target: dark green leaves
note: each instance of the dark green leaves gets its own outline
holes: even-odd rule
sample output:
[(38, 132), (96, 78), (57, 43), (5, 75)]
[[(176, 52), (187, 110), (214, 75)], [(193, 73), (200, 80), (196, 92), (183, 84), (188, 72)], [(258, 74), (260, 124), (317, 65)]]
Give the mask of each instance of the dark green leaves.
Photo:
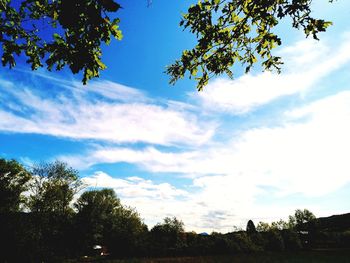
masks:
[(0, 213), (16, 212), (20, 211), (21, 207), (25, 204), (26, 199), (23, 193), (28, 190), (28, 183), (31, 178), (31, 176), (29, 172), (25, 170), (25, 168), (15, 160), (10, 160), (0, 159)]
[(100, 0), (100, 1), (102, 5), (106, 10), (106, 11), (110, 12), (114, 12), (118, 11), (121, 7), (120, 5), (112, 0)]
[(75, 194), (81, 190), (82, 184), (77, 171), (68, 166), (64, 163), (57, 161), (53, 163), (45, 163), (34, 166), (31, 171), (33, 178), (30, 188), (31, 195), (29, 196), (28, 207), (32, 212), (51, 213), (57, 213), (61, 215), (71, 213), (72, 211), (70, 204)]
[[(273, 31), (274, 27), (285, 17), (289, 17), (292, 23), (292, 27), (303, 30), (306, 36), (312, 35), (313, 39), (318, 39), (318, 33), (325, 31), (331, 22), (311, 17), (311, 0), (200, 0), (197, 4), (190, 7), (180, 23), (183, 28), (187, 29), (197, 37), (197, 45), (191, 50), (185, 50), (180, 58), (167, 68), (166, 72), (170, 75), (170, 83), (173, 84), (187, 73), (197, 81), (197, 87), (200, 91), (208, 82), (211, 77), (222, 74), (227, 74), (230, 78), (234, 76), (232, 68), (238, 63), (243, 65), (247, 73), (254, 64), (260, 61), (263, 68), (267, 70), (275, 69), (279, 72), (282, 63), (281, 58), (272, 55), (272, 49), (282, 44), (281, 39)], [(101, 70), (107, 68), (102, 61), (101, 43), (109, 44), (112, 37), (118, 40), (122, 39), (118, 18), (111, 20), (107, 13), (116, 12), (122, 7), (113, 0), (26, 0), (18, 1), (15, 7), (10, 0), (0, 0), (0, 43), (2, 47), (1, 58), (2, 65), (12, 67), (16, 66), (16, 56), (25, 55), (33, 70), (46, 65), (49, 70), (60, 70), (67, 66), (74, 73), (83, 72), (83, 83), (86, 84), (89, 79), (99, 76)]]
[(0, 43), (2, 46), (1, 58), (3, 66), (9, 65), (11, 67), (15, 66), (16, 62), (16, 56), (23, 55), (27, 56), (27, 61), (33, 70), (43, 66), (44, 62), (48, 69), (60, 70), (67, 65), (73, 73), (83, 72), (83, 83), (86, 84), (89, 79), (99, 76), (99, 71), (106, 68), (101, 59), (102, 56), (101, 47), (102, 42), (109, 44), (112, 37), (121, 40), (122, 36), (119, 26), (119, 19), (111, 20), (106, 12), (116, 12), (122, 7), (113, 0), (88, 0), (84, 1), (76, 0), (29, 0), (21, 1), (19, 6), (14, 7), (9, 0), (1, 0), (0, 5)]
[(197, 4), (190, 7), (180, 23), (183, 28), (187, 29), (197, 37), (197, 45), (191, 50), (185, 50), (182, 54), (181, 58), (168, 67), (166, 71), (170, 78), (170, 83), (174, 84), (177, 80), (184, 77), (187, 72), (190, 78), (194, 77), (197, 82), (197, 89), (201, 91), (211, 77), (224, 73), (233, 78), (233, 65), (240, 63), (245, 67), (245, 71), (249, 72), (251, 68), (256, 62), (261, 61), (262, 69), (269, 70), (274, 69), (280, 72), (281, 58), (272, 55), (272, 49), (282, 44), (280, 37), (273, 32), (273, 28), (285, 17), (291, 17), (293, 28), (302, 28), (307, 36), (312, 35), (315, 40), (319, 32), (325, 31), (332, 23), (323, 20), (312, 18), (310, 7), (312, 0), (200, 0)]

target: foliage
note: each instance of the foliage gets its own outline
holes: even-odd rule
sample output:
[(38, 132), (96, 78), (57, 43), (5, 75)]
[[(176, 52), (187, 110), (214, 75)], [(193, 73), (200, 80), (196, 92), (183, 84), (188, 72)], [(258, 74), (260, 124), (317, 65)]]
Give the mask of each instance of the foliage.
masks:
[(15, 212), (20, 211), (21, 206), (25, 203), (26, 198), (23, 194), (28, 188), (28, 182), (31, 178), (30, 173), (20, 164), (14, 160), (10, 160), (0, 159), (0, 213), (9, 212)]
[(307, 231), (310, 226), (314, 223), (316, 218), (314, 214), (308, 210), (306, 209), (303, 210), (297, 209), (295, 212), (294, 216), (289, 216), (289, 220), (291, 227), (293, 227), (297, 229), (298, 231), (305, 230)]
[(114, 256), (124, 256), (133, 255), (135, 256), (143, 254), (146, 250), (146, 236), (148, 233), (148, 228), (143, 222), (136, 210), (129, 207), (123, 206), (118, 209), (116, 214), (112, 223), (112, 227), (108, 233), (106, 233), (106, 244), (110, 251)]
[(285, 229), (281, 231), (281, 234), (284, 241), (285, 247), (287, 250), (296, 251), (301, 249), (302, 247), (301, 241), (297, 232), (292, 229)]
[[(31, 210), (20, 211), (21, 197), (22, 192), (27, 190), (26, 186), (32, 174), (16, 161), (0, 159), (1, 191), (13, 183), (16, 187), (13, 195), (15, 201), (7, 207), (2, 204), (0, 215), (0, 252), (0, 262), (64, 262), (69, 259), (76, 258), (91, 254), (93, 245), (100, 245), (106, 247), (112, 258), (169, 256), (239, 255), (239, 253), (253, 253), (254, 257), (262, 253), (267, 256), (270, 251), (282, 255), (288, 253), (295, 254), (306, 248), (314, 249), (345, 248), (350, 248), (349, 214), (316, 219), (314, 215), (308, 210), (297, 210), (287, 223), (282, 220), (269, 224), (260, 222), (256, 228), (251, 220), (247, 222), (247, 231), (240, 230), (225, 234), (214, 232), (210, 235), (198, 234), (194, 232), (186, 233), (183, 222), (175, 217), (168, 217), (156, 225), (149, 232), (136, 210), (121, 204), (120, 200), (112, 189), (89, 190), (82, 193), (74, 203), (74, 210), (71, 206), (72, 195), (80, 189), (81, 183), (77, 172), (63, 163), (59, 162), (37, 165), (32, 169), (34, 183), (32, 187), (29, 203)], [(104, 261), (100, 256), (95, 259)], [(87, 258), (84, 262), (91, 260)]]
[(283, 251), (285, 248), (285, 246), (283, 238), (280, 232), (281, 231), (275, 230), (277, 229), (273, 229), (265, 233), (266, 234), (265, 237), (267, 241), (266, 246), (266, 250), (273, 251)]
[(282, 40), (273, 30), (282, 19), (289, 18), (294, 28), (303, 30), (306, 36), (311, 35), (314, 39), (318, 39), (318, 33), (326, 30), (332, 23), (321, 19), (317, 19), (311, 16), (311, 0), (199, 0), (197, 4), (191, 6), (179, 24), (197, 37), (197, 44), (193, 49), (183, 51), (182, 56), (166, 69), (171, 78), (169, 82), (173, 84), (187, 73), (197, 81), (197, 89), (202, 90), (211, 77), (225, 73), (231, 78), (233, 77), (233, 66), (238, 63), (243, 64), (247, 73), (260, 58), (263, 69), (270, 70), (274, 69), (280, 72), (281, 58), (272, 54), (272, 49), (282, 44)]
[(270, 225), (268, 223), (264, 222), (259, 222), (256, 228), (257, 231), (260, 232), (265, 232), (269, 231), (270, 227)]
[(75, 207), (78, 211), (77, 216), (78, 233), (83, 241), (81, 244), (83, 250), (91, 249), (93, 245), (105, 243), (105, 238), (104, 234), (109, 231), (111, 227), (111, 219), (115, 213), (115, 210), (121, 206), (120, 201), (116, 196), (113, 190), (109, 189), (104, 189), (102, 190), (97, 190), (87, 191), (82, 194), (76, 202)]
[(169, 249), (175, 250), (183, 246), (184, 238), (184, 226), (183, 222), (175, 217), (171, 218), (169, 217), (165, 217), (162, 223), (159, 223), (152, 228), (150, 232), (152, 241), (158, 248), (158, 250), (162, 250), (165, 252)]
[(36, 165), (32, 168), (33, 180), (30, 189), (31, 193), (28, 204), (29, 209), (33, 212), (53, 212), (63, 214), (71, 213), (72, 211), (70, 204), (74, 196), (82, 188), (82, 183), (78, 176), (78, 172), (72, 168), (67, 166), (67, 164), (62, 162), (57, 161), (53, 163), (44, 163)]
[[(282, 62), (281, 58), (272, 54), (272, 50), (277, 46), (281, 45), (282, 40), (273, 30), (281, 20), (288, 18), (292, 23), (292, 27), (303, 30), (306, 36), (311, 35), (314, 39), (318, 39), (318, 33), (326, 30), (332, 23), (311, 16), (311, 0), (199, 0), (197, 4), (191, 6), (179, 24), (185, 29), (189, 29), (197, 38), (197, 45), (192, 49), (183, 51), (182, 56), (166, 69), (172, 84), (189, 73), (190, 78), (194, 77), (197, 82), (197, 89), (201, 90), (208, 82), (211, 77), (224, 73), (233, 78), (233, 66), (240, 62), (244, 67), (247, 73), (260, 58), (263, 69), (269, 70), (276, 69), (279, 73)], [(0, 43), (2, 47), (1, 58), (3, 66), (15, 67), (17, 56), (23, 56), (33, 70), (46, 66), (48, 70), (60, 70), (67, 65), (73, 74), (83, 71), (83, 83), (86, 84), (89, 79), (99, 76), (101, 70), (105, 69), (106, 65), (101, 61), (102, 54), (101, 47), (103, 43), (109, 44), (112, 38), (122, 40), (122, 34), (119, 28), (120, 18), (110, 19), (110, 13), (114, 16), (121, 8), (120, 4), (112, 0), (23, 0), (19, 1), (1, 0), (0, 5)]]
[(139, 238), (147, 228), (143, 223), (138, 214), (135, 210), (122, 206), (119, 199), (112, 189), (102, 189), (100, 190), (92, 190), (84, 192), (79, 198), (76, 203), (75, 206), (78, 211), (76, 220), (76, 224), (78, 228), (79, 239), (82, 240), (80, 249), (85, 252), (90, 250), (92, 246), (97, 244), (102, 245), (106, 245), (115, 254), (128, 254), (130, 249), (135, 249)]
[(273, 222), (271, 224), (260, 222), (257, 227), (258, 234), (261, 234), (264, 240), (258, 239), (259, 244), (264, 246), (266, 250), (278, 251), (287, 250), (299, 250), (302, 246), (299, 234), (295, 229), (293, 224), (289, 222), (286, 222), (281, 219), (279, 221)]
[(250, 219), (247, 223), (246, 232), (249, 234), (253, 234), (257, 232), (256, 229), (254, 222), (251, 220)]
[(119, 23), (119, 18), (111, 20), (107, 12), (116, 12), (122, 7), (113, 0), (87, 0), (83, 1), (75, 0), (25, 0), (19, 1), (1, 0), (0, 5), (0, 43), (2, 47), (1, 58), (3, 66), (9, 65), (10, 69), (16, 65), (16, 56), (23, 56), (27, 59), (26, 62), (31, 65), (32, 70), (43, 67), (45, 62), (48, 71), (53, 69), (60, 70), (67, 65), (74, 74), (83, 71), (83, 83), (85, 84), (89, 79), (99, 76), (99, 71), (107, 67), (101, 62), (101, 43), (109, 44), (112, 37), (119, 40), (123, 37), (118, 27)]

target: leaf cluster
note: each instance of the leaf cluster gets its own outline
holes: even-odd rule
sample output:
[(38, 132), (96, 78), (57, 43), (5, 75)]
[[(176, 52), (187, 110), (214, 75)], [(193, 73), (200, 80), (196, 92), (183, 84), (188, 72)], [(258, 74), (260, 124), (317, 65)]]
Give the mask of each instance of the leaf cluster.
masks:
[(232, 68), (237, 62), (245, 66), (245, 71), (249, 72), (252, 66), (260, 59), (262, 67), (266, 70), (276, 70), (280, 73), (281, 58), (272, 54), (273, 49), (282, 44), (281, 39), (273, 30), (281, 20), (288, 17), (292, 23), (292, 27), (303, 30), (306, 36), (311, 35), (314, 39), (318, 39), (318, 33), (326, 30), (332, 23), (324, 20), (313, 18), (310, 10), (312, 0), (199, 0), (197, 4), (191, 6), (181, 20), (180, 25), (195, 35), (197, 39), (197, 44), (193, 49), (183, 51), (181, 58), (175, 61), (172, 65), (168, 66), (166, 71), (170, 78), (170, 83), (173, 84), (187, 73), (197, 81), (197, 89), (202, 90), (211, 77), (222, 74), (226, 74), (233, 79), (233, 72)]
[(119, 28), (119, 18), (111, 20), (108, 13), (112, 12), (116, 12), (122, 7), (113, 0), (26, 0), (20, 1), (1, 0), (0, 5), (0, 43), (2, 50), (0, 54), (3, 66), (8, 66), (11, 68), (16, 65), (16, 56), (25, 55), (27, 64), (30, 64), (33, 70), (37, 69), (45, 64), (48, 70), (56, 69), (60, 70), (68, 65), (73, 74), (83, 71), (83, 83), (86, 84), (88, 80), (94, 77), (98, 77), (100, 71), (106, 68), (105, 64), (101, 61), (101, 43), (109, 44), (112, 37), (121, 40), (122, 34)]

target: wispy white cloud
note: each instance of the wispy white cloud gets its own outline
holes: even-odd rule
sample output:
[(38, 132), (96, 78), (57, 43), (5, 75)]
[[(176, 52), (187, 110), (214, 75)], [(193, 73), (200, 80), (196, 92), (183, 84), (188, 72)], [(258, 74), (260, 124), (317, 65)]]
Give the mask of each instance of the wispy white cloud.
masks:
[[(209, 140), (215, 129), (215, 124), (208, 127), (208, 123), (201, 123), (195, 115), (187, 111), (170, 106), (153, 103), (144, 93), (139, 90), (106, 81), (99, 81), (88, 87), (80, 87), (76, 84), (72, 83), (76, 87), (64, 92), (57, 92), (51, 91), (50, 95), (36, 89), (24, 87), (8, 88), (9, 83), (1, 81), (0, 86), (3, 93), (10, 97), (11, 105), (7, 102), (9, 98), (2, 98), (0, 112), (0, 130), (9, 132), (28, 133), (35, 133), (77, 139), (88, 139), (103, 140), (118, 143), (133, 143), (140, 142), (164, 145), (182, 144), (195, 145), (201, 144)], [(16, 107), (11, 106), (14, 103)]]
[(205, 108), (210, 111), (218, 112), (222, 111), (233, 114), (243, 114), (251, 111), (262, 105), (264, 105), (283, 96), (297, 94), (301, 94), (309, 89), (324, 78), (346, 64), (350, 62), (350, 39), (349, 34), (345, 33), (340, 39), (341, 43), (335, 50), (329, 42), (328, 45), (325, 39), (319, 42), (311, 39), (302, 40), (291, 46), (286, 47), (279, 52), (285, 61), (285, 65), (283, 65), (283, 74), (279, 74), (268, 72), (244, 75), (234, 80), (222, 78), (218, 78), (212, 81), (201, 93), (192, 96), (198, 97)]
[(75, 82), (71, 83), (75, 88), (81, 91), (86, 91), (90, 93), (98, 94), (105, 98), (108, 98), (114, 101), (133, 102), (150, 102), (151, 100), (145, 93), (140, 90), (123, 85), (110, 81), (92, 81), (87, 87), (82, 85), (80, 82)]
[[(222, 123), (217, 132), (225, 132), (226, 140), (208, 139), (205, 143), (189, 149), (175, 150), (171, 148), (162, 149), (156, 146), (135, 147), (131, 148), (125, 145), (97, 147), (79, 155), (60, 156), (74, 166), (87, 167), (102, 163), (112, 163), (127, 162), (153, 173), (173, 173), (188, 179), (190, 185), (177, 190), (186, 191), (185, 196), (174, 195), (161, 199), (149, 197), (126, 196), (122, 199), (138, 209), (150, 224), (161, 220), (164, 216), (175, 215), (183, 219), (188, 228), (200, 231), (230, 231), (235, 224), (242, 225), (250, 218), (265, 220), (277, 219), (293, 212), (296, 207), (291, 204), (280, 207), (276, 205), (257, 205), (257, 199), (263, 196), (276, 200), (296, 194), (305, 198), (318, 198), (334, 192), (350, 182), (349, 176), (350, 168), (346, 159), (350, 152), (350, 140), (348, 135), (350, 131), (350, 92), (346, 89), (350, 87), (341, 87), (342, 92), (334, 91), (333, 95), (311, 102), (303, 101), (302, 106), (280, 110), (273, 126), (260, 125), (240, 130), (226, 130), (227, 120), (221, 119)], [(267, 72), (259, 74), (243, 76), (233, 81), (217, 79), (198, 95), (204, 111), (216, 112), (211, 118), (220, 118), (223, 111), (234, 115), (251, 112), (256, 108), (288, 95), (305, 94), (332, 73), (348, 64), (350, 57), (350, 38), (345, 35), (336, 50), (326, 42), (302, 41), (281, 51), (286, 63), (283, 74), (278, 75)], [(179, 108), (192, 114), (196, 114), (188, 104), (178, 107), (176, 101), (174, 109)], [(312, 210), (320, 211), (325, 208), (316, 205), (308, 207)], [(125, 189), (134, 188), (133, 183)], [(117, 192), (123, 193), (122, 189), (116, 188)], [(235, 116), (230, 116), (229, 120), (234, 120)]]
[[(252, 201), (248, 187), (244, 189), (240, 186), (241, 180), (234, 186), (229, 189), (226, 188), (217, 195), (217, 191), (221, 189), (227, 182), (225, 177), (205, 177), (195, 180), (194, 185), (187, 190), (179, 189), (168, 183), (161, 183), (157, 184), (151, 181), (139, 177), (115, 178), (103, 172), (95, 172), (97, 173), (83, 179), (84, 183), (88, 186), (96, 188), (113, 188), (124, 203), (132, 207), (137, 207), (137, 209), (146, 220), (146, 223), (151, 226), (162, 220), (165, 216), (176, 216), (184, 220), (188, 229), (200, 231), (208, 230), (217, 231), (222, 230), (223, 228), (232, 230), (233, 225), (232, 218), (238, 213), (242, 214), (243, 208)], [(194, 188), (200, 188), (199, 192)], [(239, 191), (240, 196), (238, 199), (238, 191)], [(232, 194), (233, 190), (237, 194)], [(224, 197), (226, 201), (222, 203)]]
[[(231, 140), (231, 141), (204, 147), (198, 150), (179, 152), (164, 152), (153, 147), (142, 149), (132, 149), (121, 147), (110, 147), (97, 149), (89, 153), (85, 153), (80, 156), (65, 156), (61, 157), (78, 166), (89, 166), (99, 163), (110, 163), (125, 162), (135, 164), (151, 172), (165, 172), (189, 174), (193, 177), (213, 174), (222, 175), (230, 175), (234, 180), (238, 176), (248, 177), (258, 184), (271, 185), (279, 189), (281, 194), (288, 194), (298, 192), (308, 195), (321, 195), (334, 190), (348, 182), (348, 175), (350, 171), (346, 157), (350, 152), (350, 140), (348, 135), (350, 131), (350, 92), (345, 91), (336, 95), (322, 99), (304, 107), (285, 113), (286, 119), (278, 126), (270, 128), (266, 127), (247, 130)], [(312, 187), (316, 181), (318, 187)]]
[(98, 147), (94, 150), (80, 155), (63, 155), (58, 157), (58, 158), (67, 162), (74, 167), (85, 168), (100, 163), (116, 163), (125, 162), (139, 165), (148, 170), (154, 172), (172, 172), (177, 171), (177, 167), (183, 165), (184, 161), (195, 158), (198, 154), (196, 151), (192, 152), (177, 153), (171, 152), (163, 152), (154, 147), (147, 147), (143, 149), (133, 149), (121, 146), (113, 146), (111, 147)]
[(87, 186), (99, 188), (111, 188), (115, 189), (119, 196), (123, 198), (150, 198), (156, 200), (161, 200), (170, 199), (174, 197), (187, 195), (186, 191), (177, 189), (168, 183), (164, 183), (156, 184), (149, 180), (144, 179), (139, 177), (130, 177), (123, 179), (118, 178), (114, 178), (104, 172), (98, 171), (92, 176), (83, 178), (83, 181)]
[(95, 189), (102, 188), (112, 188), (122, 200), (123, 204), (133, 207), (136, 207), (141, 216), (145, 218), (146, 222), (149, 226), (155, 225), (156, 223), (161, 221), (164, 217), (178, 214), (180, 202), (178, 198), (183, 199), (189, 196), (189, 192), (177, 188), (168, 183), (161, 183), (157, 184), (150, 180), (148, 180), (135, 176), (122, 179), (113, 177), (103, 172), (95, 172), (93, 175), (83, 178), (84, 184)]
[[(242, 132), (238, 137), (233, 138), (227, 142), (203, 147), (197, 150), (180, 152), (164, 152), (155, 148), (137, 149), (128, 149), (115, 147), (98, 149), (85, 156), (75, 156), (76, 160), (70, 157), (66, 160), (85, 162), (92, 164), (105, 162), (109, 163), (124, 162), (135, 164), (150, 172), (175, 173), (182, 174), (192, 182), (186, 192), (186, 198), (182, 200), (175, 197), (162, 199), (161, 203), (162, 209), (158, 210), (158, 215), (154, 215), (154, 206), (156, 202), (152, 199), (145, 200), (125, 198), (125, 200), (141, 210), (145, 218), (157, 218), (171, 214), (181, 217), (190, 229), (203, 230), (230, 231), (234, 224), (242, 225), (242, 221), (253, 218), (259, 213), (260, 219), (271, 218), (290, 215), (296, 207), (288, 206), (282, 207), (261, 207), (256, 205), (258, 195), (267, 195), (276, 199), (296, 194), (310, 198), (323, 196), (333, 192), (350, 182), (349, 176), (350, 170), (347, 158), (350, 154), (350, 91), (345, 91), (284, 113), (284, 119), (277, 127), (259, 127)], [(264, 190), (263, 186), (267, 186), (274, 191)], [(217, 216), (213, 223), (213, 215)]]
[[(177, 175), (190, 182), (185, 186), (173, 186), (165, 176), (157, 178), (164, 183), (156, 183), (139, 174), (133, 177), (117, 178), (100, 171), (84, 178), (85, 183), (93, 187), (113, 187), (124, 203), (136, 208), (151, 226), (166, 216), (177, 216), (183, 220), (189, 230), (206, 231), (230, 231), (235, 224), (241, 225), (251, 218), (269, 219), (288, 215), (296, 208), (291, 204), (280, 207), (276, 204), (257, 205), (258, 198), (262, 196), (275, 200), (293, 195), (311, 198), (318, 198), (335, 191), (349, 182), (350, 167), (347, 158), (350, 154), (350, 87), (341, 87), (342, 92), (334, 91), (332, 96), (324, 97), (312, 102), (303, 99), (302, 106), (296, 105), (265, 115), (259, 124), (244, 126), (248, 119), (244, 113), (253, 114), (253, 110), (285, 96), (305, 93), (332, 73), (348, 64), (350, 57), (350, 40), (345, 35), (336, 49), (324, 42), (302, 41), (281, 51), (285, 61), (284, 72), (280, 75), (268, 73), (245, 75), (233, 81), (218, 79), (211, 83), (199, 96), (200, 100), (198, 104), (152, 98), (143, 91), (111, 82), (103, 81), (94, 82), (88, 87), (82, 87), (76, 82), (60, 82), (65, 88), (65, 92), (50, 92), (50, 96), (40, 88), (17, 85), (10, 81), (0, 81), (0, 131), (43, 134), (74, 139), (96, 139), (94, 146), (87, 151), (68, 155), (63, 153), (58, 157), (76, 168), (85, 168), (103, 164), (128, 163), (139, 167), (146, 172)], [(243, 129), (238, 128), (232, 129), (231, 121), (239, 123)], [(278, 116), (269, 127), (271, 115)], [(321, 206), (307, 207), (318, 210)], [(216, 113), (203, 116), (203, 112)], [(222, 117), (221, 112), (231, 113)]]

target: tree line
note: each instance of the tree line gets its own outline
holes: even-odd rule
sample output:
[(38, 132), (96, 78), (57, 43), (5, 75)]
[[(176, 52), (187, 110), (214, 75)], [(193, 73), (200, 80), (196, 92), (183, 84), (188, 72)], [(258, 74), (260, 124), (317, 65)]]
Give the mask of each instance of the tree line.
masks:
[[(183, 222), (175, 217), (171, 218), (167, 217), (149, 230), (135, 209), (121, 204), (120, 200), (112, 189), (85, 189), (77, 171), (61, 162), (39, 164), (27, 169), (15, 160), (0, 159), (0, 262), (63, 262), (84, 257), (92, 258), (106, 256), (110, 258), (209, 255), (291, 250), (292, 251), (320, 246), (320, 239), (323, 246), (331, 241), (337, 246), (341, 245), (350, 247), (350, 237), (349, 233), (341, 235), (330, 235), (320, 230), (315, 216), (309, 210), (296, 210), (294, 215), (290, 216), (288, 221), (280, 221), (269, 223), (259, 222), (256, 227), (252, 220), (248, 221), (246, 229), (224, 234), (214, 232), (210, 234), (190, 232), (185, 232)], [(328, 228), (330, 222), (326, 221)]]

